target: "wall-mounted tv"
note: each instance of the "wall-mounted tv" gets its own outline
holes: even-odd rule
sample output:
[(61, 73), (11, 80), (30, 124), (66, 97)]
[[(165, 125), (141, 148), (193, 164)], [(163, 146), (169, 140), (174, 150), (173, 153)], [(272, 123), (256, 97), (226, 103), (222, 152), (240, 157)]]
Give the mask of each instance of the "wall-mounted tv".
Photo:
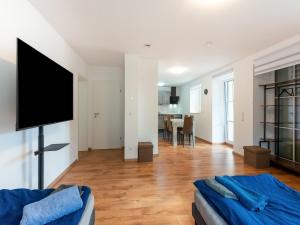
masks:
[(21, 40), (17, 39), (17, 107), (16, 130), (20, 130), (30, 128), (71, 120), (73, 120), (73, 74), (61, 66)]

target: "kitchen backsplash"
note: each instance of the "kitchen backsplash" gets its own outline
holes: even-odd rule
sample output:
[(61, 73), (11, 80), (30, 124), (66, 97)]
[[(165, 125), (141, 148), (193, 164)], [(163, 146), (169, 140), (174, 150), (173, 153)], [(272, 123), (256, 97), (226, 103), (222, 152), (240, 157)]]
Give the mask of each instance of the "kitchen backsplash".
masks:
[(158, 108), (158, 112), (161, 114), (181, 114), (182, 112), (180, 105), (174, 105), (168, 104), (170, 105), (159, 105)]

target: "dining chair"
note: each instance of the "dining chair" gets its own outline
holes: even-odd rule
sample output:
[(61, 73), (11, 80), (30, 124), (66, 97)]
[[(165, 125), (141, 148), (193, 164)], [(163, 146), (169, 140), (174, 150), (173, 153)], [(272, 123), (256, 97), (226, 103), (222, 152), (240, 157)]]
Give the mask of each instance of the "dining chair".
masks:
[(167, 119), (167, 131), (168, 141), (171, 143), (173, 139), (173, 128), (171, 118), (171, 116), (168, 116)]
[(187, 136), (189, 139), (189, 144), (191, 144), (191, 140), (192, 138), (193, 146), (194, 147), (194, 139), (193, 131), (194, 121), (193, 116), (185, 116), (184, 119), (184, 123), (182, 131), (179, 132), (179, 136), (184, 148), (185, 142), (185, 137)]
[(164, 126), (163, 135), (163, 139), (166, 140), (168, 139), (168, 124), (167, 120), (168, 122), (168, 118), (166, 115), (164, 118)]
[[(179, 145), (181, 143), (180, 134), (182, 132), (183, 128), (183, 126), (181, 127), (177, 127), (177, 141)], [(184, 118), (189, 117), (189, 115), (184, 115)]]

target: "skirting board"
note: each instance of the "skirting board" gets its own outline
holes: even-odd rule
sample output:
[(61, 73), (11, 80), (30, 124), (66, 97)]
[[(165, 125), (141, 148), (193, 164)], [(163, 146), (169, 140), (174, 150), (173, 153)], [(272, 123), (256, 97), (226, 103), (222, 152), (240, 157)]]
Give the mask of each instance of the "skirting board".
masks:
[(235, 145), (231, 144), (225, 142), (224, 145), (228, 146), (229, 147), (233, 148), (234, 146)]
[(123, 150), (120, 148), (109, 148), (107, 149), (90, 149), (87, 151), (101, 151), (114, 150)]
[(53, 182), (48, 185), (48, 188), (54, 188), (55, 185), (65, 176), (68, 171), (69, 173), (69, 171), (73, 166), (74, 168), (74, 166), (78, 160), (76, 159), (73, 163), (62, 172)]
[(225, 142), (217, 143), (213, 143), (204, 139), (200, 138), (195, 136), (195, 139), (201, 142), (209, 144), (220, 145), (225, 145), (229, 147), (233, 148), (233, 145)]
[(244, 158), (244, 155), (238, 152), (234, 151), (232, 153), (237, 156), (240, 157)]
[(212, 144), (212, 142), (206, 140), (199, 137), (196, 137), (195, 135), (195, 139), (201, 142), (207, 143), (208, 144)]
[(124, 159), (125, 162), (137, 162), (139, 160), (136, 158), (134, 159)]

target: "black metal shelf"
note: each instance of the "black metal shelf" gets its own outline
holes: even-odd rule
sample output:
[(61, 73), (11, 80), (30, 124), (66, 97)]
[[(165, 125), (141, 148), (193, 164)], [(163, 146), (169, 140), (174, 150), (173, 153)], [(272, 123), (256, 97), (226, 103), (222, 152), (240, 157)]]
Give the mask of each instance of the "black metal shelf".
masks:
[[(43, 152), (44, 150), (44, 152), (57, 151), (67, 146), (68, 145), (70, 144), (68, 143), (63, 143), (61, 144), (52, 144), (44, 148)], [(37, 155), (41, 153), (41, 151), (35, 151), (34, 154)]]
[(276, 142), (276, 139), (272, 138), (260, 138), (260, 141), (265, 141), (268, 142), (266, 141), (272, 142)]
[[(300, 70), (300, 65), (295, 65), (287, 69), (275, 71), (275, 81), (276, 82), (258, 85), (264, 89), (264, 100), (263, 105), (260, 105), (264, 111), (264, 115), (263, 122), (259, 122), (263, 125), (263, 135), (259, 141), (259, 145), (267, 144), (270, 149), (270, 143), (275, 143), (272, 146), (275, 156), (279, 156), (279, 152), (283, 152), (287, 143), (293, 145), (293, 161), (297, 161), (296, 154), (297, 132), (300, 131), (300, 109), (299, 110), (300, 105), (298, 100), (300, 97), (300, 77), (297, 75)], [(291, 75), (292, 75), (296, 78), (294, 79), (278, 82), (278, 80), (285, 79)], [(270, 115), (269, 120), (275, 120), (269, 122), (267, 116)], [(285, 130), (290, 130), (287, 132), (283, 131)], [(275, 138), (269, 138), (270, 136)]]
[[(279, 106), (279, 105), (260, 105), (260, 107), (274, 107)], [(282, 107), (292, 107), (295, 105), (280, 105), (281, 108)], [(300, 107), (300, 105), (296, 105), (295, 107)]]
[(300, 78), (295, 78), (297, 79), (287, 80), (288, 81), (275, 82), (266, 84), (262, 84), (258, 86), (260, 86), (268, 89), (273, 89), (281, 87), (281, 88), (283, 87), (287, 87), (295, 85), (300, 85)]
[(274, 99), (281, 99), (294, 98), (299, 98), (300, 96), (283, 96), (281, 97), (274, 97)]
[(270, 123), (266, 123), (266, 125), (271, 126), (274, 128), (282, 129), (291, 130), (300, 131), (300, 128), (289, 127), (283, 126), (279, 126), (275, 124)]

